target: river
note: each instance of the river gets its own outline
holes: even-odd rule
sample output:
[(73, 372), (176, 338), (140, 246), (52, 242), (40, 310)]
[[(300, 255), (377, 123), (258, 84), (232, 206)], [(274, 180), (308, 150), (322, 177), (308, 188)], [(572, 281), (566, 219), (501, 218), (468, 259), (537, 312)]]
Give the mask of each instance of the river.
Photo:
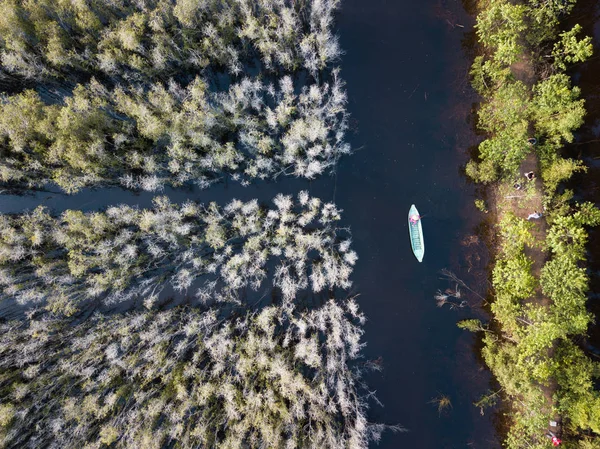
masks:
[[(575, 65), (570, 72), (574, 81), (581, 89), (587, 111), (587, 115), (583, 126), (576, 134), (576, 139), (574, 143), (566, 147), (566, 155), (575, 158), (581, 158), (588, 168), (587, 173), (581, 173), (574, 176), (567, 187), (573, 189), (576, 199), (580, 201), (591, 201), (598, 207), (600, 202), (600, 88), (598, 81), (600, 70), (600, 5), (595, 0), (579, 0), (566, 26), (570, 27), (578, 22), (583, 28), (583, 34), (593, 37), (594, 54), (588, 61)], [(600, 228), (590, 229), (590, 238), (587, 255), (590, 279), (590, 300), (588, 304), (589, 310), (595, 315), (597, 324), (600, 318)], [(589, 328), (589, 338), (584, 345), (589, 350), (588, 354), (593, 360), (600, 361), (600, 326), (596, 325)]]
[[(467, 273), (466, 248), (460, 243), (473, 232), (478, 219), (473, 206), (474, 190), (460, 173), (459, 165), (466, 160), (468, 147), (476, 142), (470, 123), (471, 103), (476, 100), (468, 86), (469, 48), (462, 46), (473, 23), (460, 1), (429, 0), (423, 1), (345, 0), (338, 24), (342, 47), (347, 51), (342, 60), (342, 72), (347, 82), (350, 112), (358, 124), (358, 132), (351, 140), (356, 153), (342, 161), (338, 175), (336, 201), (345, 211), (345, 218), (352, 227), (355, 249), (362, 258), (354, 274), (356, 290), (361, 296), (360, 302), (369, 319), (366, 326), (367, 358), (383, 357), (383, 373), (369, 376), (368, 383), (386, 407), (372, 407), (373, 420), (404, 425), (411, 431), (405, 434), (385, 435), (379, 448), (498, 448), (490, 415), (482, 416), (472, 404), (489, 386), (489, 376), (474, 357), (472, 336), (456, 327), (456, 320), (473, 316), (473, 310), (454, 311), (437, 307), (433, 297), (437, 289), (449, 287), (440, 279), (439, 270), (460, 267), (459, 276)], [(406, 216), (411, 203), (416, 204), (423, 218), (426, 251), (423, 263), (419, 264), (411, 253), (407, 233)], [(447, 394), (453, 407), (440, 416), (432, 399)]]
[[(440, 269), (449, 268), (483, 294), (487, 284), (485, 249), (482, 244), (466, 245), (469, 236), (475, 236), (480, 218), (474, 207), (475, 190), (459, 172), (477, 138), (472, 129), (471, 107), (476, 100), (468, 85), (469, 37), (474, 22), (459, 0), (344, 0), (336, 25), (345, 54), (341, 62), (343, 78), (347, 81), (352, 127), (350, 141), (356, 153), (342, 159), (337, 175), (310, 183), (286, 178), (274, 183), (261, 183), (245, 188), (233, 184), (217, 186), (205, 191), (165, 190), (175, 202), (188, 198), (225, 202), (232, 198), (270, 200), (278, 191), (294, 193), (303, 188), (324, 199), (333, 199), (344, 210), (343, 224), (352, 228), (354, 247), (360, 258), (353, 276), (354, 290), (368, 319), (365, 330), (365, 357), (380, 361), (384, 370), (367, 375), (366, 381), (384, 405), (371, 404), (370, 419), (374, 422), (403, 425), (410, 432), (385, 435), (377, 448), (439, 449), (466, 448), (492, 449), (499, 447), (491, 411), (482, 416), (472, 403), (491, 386), (489, 373), (477, 359), (474, 336), (456, 327), (456, 320), (475, 316), (478, 312), (468, 307), (457, 310), (436, 307), (434, 293), (452, 286), (440, 278)], [(70, 198), (59, 194), (42, 194), (30, 197), (4, 196), (1, 211), (12, 212), (33, 208), (41, 202), (58, 212), (71, 207), (94, 211), (109, 204), (124, 203), (148, 206), (153, 195), (132, 193), (117, 189), (86, 190)], [(411, 253), (407, 232), (407, 211), (414, 202), (423, 217), (426, 251), (423, 263), (419, 264)], [(440, 414), (433, 399), (442, 395), (449, 396), (452, 406)], [(464, 291), (464, 299), (474, 306), (478, 299)]]

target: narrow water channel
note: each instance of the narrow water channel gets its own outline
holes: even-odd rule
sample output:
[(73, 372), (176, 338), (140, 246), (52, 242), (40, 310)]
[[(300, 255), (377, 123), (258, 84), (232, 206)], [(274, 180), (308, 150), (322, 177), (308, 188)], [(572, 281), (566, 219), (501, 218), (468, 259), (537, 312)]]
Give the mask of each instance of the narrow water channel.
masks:
[[(435, 290), (450, 287), (440, 277), (439, 270), (447, 268), (485, 288), (485, 260), (469, 258), (482, 247), (470, 249), (466, 242), (480, 219), (473, 206), (474, 191), (458, 170), (467, 157), (469, 146), (477, 142), (470, 121), (471, 104), (475, 100), (468, 86), (469, 55), (465, 44), (473, 21), (459, 0), (344, 0), (336, 25), (345, 54), (341, 62), (342, 76), (346, 80), (353, 125), (350, 141), (356, 153), (343, 159), (335, 177), (325, 177), (311, 183), (289, 179), (244, 188), (237, 185), (222, 185), (203, 191), (165, 190), (174, 202), (186, 199), (227, 202), (232, 198), (270, 200), (277, 192), (292, 193), (304, 188), (324, 199), (333, 199), (344, 211), (343, 224), (352, 228), (354, 247), (360, 258), (353, 276), (354, 290), (367, 317), (364, 354), (368, 359), (381, 360), (383, 371), (366, 376), (367, 383), (385, 406), (371, 405), (370, 420), (407, 427), (408, 433), (385, 434), (378, 448), (450, 449), (469, 448), (492, 449), (499, 447), (491, 413), (482, 416), (472, 403), (491, 386), (489, 374), (477, 360), (473, 336), (456, 328), (457, 320), (474, 316), (475, 310), (438, 308), (434, 299)], [(86, 190), (75, 196), (44, 194), (28, 197), (4, 196), (1, 212), (16, 212), (43, 203), (57, 212), (70, 208), (96, 210), (110, 204), (125, 203), (149, 206), (153, 194), (133, 194), (119, 189)], [(410, 251), (406, 221), (408, 208), (414, 202), (422, 214), (426, 248), (424, 262), (419, 264)], [(452, 406), (440, 414), (433, 400), (442, 395), (449, 396)]]
[[(384, 436), (381, 448), (498, 448), (490, 416), (482, 416), (471, 403), (488, 388), (489, 377), (473, 356), (473, 338), (456, 327), (456, 321), (470, 316), (473, 311), (437, 308), (433, 297), (436, 289), (449, 287), (440, 279), (440, 269), (461, 266), (466, 275), (463, 239), (473, 231), (476, 222), (473, 189), (460, 174), (459, 167), (475, 137), (468, 122), (473, 97), (468, 87), (468, 57), (463, 42), (474, 20), (466, 14), (460, 1), (429, 0), (423, 1), (345, 0), (338, 24), (342, 47), (347, 51), (341, 62), (350, 100), (349, 110), (357, 123), (358, 132), (351, 141), (357, 153), (342, 161), (337, 181), (336, 202), (345, 210), (345, 218), (352, 226), (355, 248), (361, 258), (354, 274), (356, 290), (361, 294), (361, 305), (369, 319), (366, 327), (367, 357), (383, 359), (383, 373), (369, 376), (368, 383), (386, 407), (372, 409), (373, 420), (405, 425), (410, 433)], [(423, 263), (419, 264), (411, 253), (407, 236), (406, 215), (411, 203), (416, 204), (422, 214), (426, 248)], [(453, 408), (440, 415), (432, 399), (448, 394)]]

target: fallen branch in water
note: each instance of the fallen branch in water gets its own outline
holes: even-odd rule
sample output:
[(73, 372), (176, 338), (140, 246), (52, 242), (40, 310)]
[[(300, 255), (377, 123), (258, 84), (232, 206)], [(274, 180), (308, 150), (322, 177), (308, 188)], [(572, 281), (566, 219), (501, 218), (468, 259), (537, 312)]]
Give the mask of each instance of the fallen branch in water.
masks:
[(474, 294), (483, 301), (486, 302), (485, 298), (475, 291), (468, 286), (464, 281), (460, 279), (452, 272), (445, 268), (439, 271), (444, 276), (440, 279), (445, 279), (449, 281), (452, 281), (473, 293)]

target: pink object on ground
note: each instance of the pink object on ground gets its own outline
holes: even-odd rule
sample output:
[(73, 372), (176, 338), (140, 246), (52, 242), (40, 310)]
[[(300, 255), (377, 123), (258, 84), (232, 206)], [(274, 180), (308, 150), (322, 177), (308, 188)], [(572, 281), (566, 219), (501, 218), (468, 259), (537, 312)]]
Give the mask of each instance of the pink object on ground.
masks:
[(553, 446), (559, 446), (561, 444), (561, 440), (555, 436), (552, 437), (552, 442)]

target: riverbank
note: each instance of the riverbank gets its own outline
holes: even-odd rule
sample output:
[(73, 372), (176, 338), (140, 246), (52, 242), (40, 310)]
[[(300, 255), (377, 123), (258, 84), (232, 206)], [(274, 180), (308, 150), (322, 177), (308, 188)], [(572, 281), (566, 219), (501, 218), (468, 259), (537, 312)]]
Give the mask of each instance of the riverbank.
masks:
[(489, 213), (497, 233), (492, 279), (495, 299), (491, 306), (492, 320), (490, 324), (471, 323), (470, 329), (484, 331), (482, 355), (500, 384), (500, 389), (483, 398), (479, 405), (493, 403), (500, 393), (509, 405), (509, 429), (504, 443), (507, 448), (547, 448), (554, 433), (569, 447), (596, 447), (598, 440), (593, 436), (600, 431), (600, 397), (593, 385), (598, 368), (578, 346), (579, 339), (586, 334), (593, 317), (586, 310), (588, 278), (585, 266), (587, 228), (600, 223), (600, 213), (589, 203), (572, 202), (572, 192), (561, 187), (574, 173), (587, 170), (580, 161), (560, 157), (564, 144), (573, 141), (573, 132), (583, 123), (584, 105), (579, 92), (565, 73), (567, 66), (587, 59), (592, 51), (590, 38), (579, 37), (579, 25), (563, 31), (559, 23), (570, 13), (574, 2), (550, 4), (533, 0), (514, 3), (494, 0), (480, 2), (476, 33), (484, 53), (475, 59), (472, 70), (473, 86), (484, 98), (478, 112), (478, 125), (488, 136), (479, 146), (479, 160), (467, 163), (467, 175), (488, 186), (487, 204), (480, 199), (476, 206)]

